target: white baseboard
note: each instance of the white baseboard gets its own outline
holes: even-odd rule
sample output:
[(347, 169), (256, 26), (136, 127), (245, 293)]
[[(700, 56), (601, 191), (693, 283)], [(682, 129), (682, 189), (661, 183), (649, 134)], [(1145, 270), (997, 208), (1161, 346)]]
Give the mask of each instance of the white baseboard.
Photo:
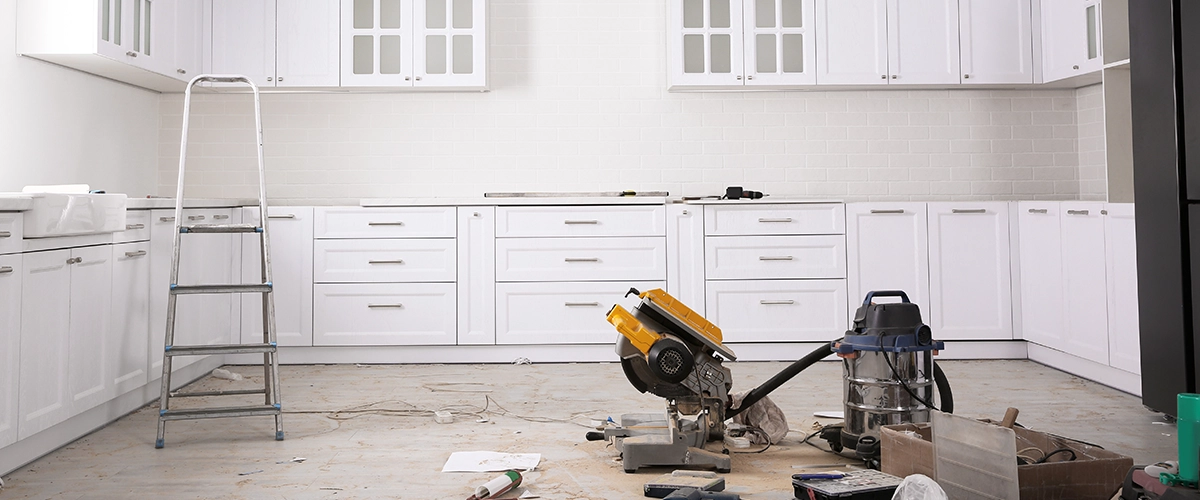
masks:
[(1098, 363), (1034, 343), (1028, 342), (1029, 359), (1048, 366), (1140, 397), (1142, 393), (1141, 376), (1133, 373)]
[[(161, 381), (155, 380), (141, 387), (75, 416), (6, 447), (0, 449), (0, 475), (6, 475), (51, 452), (101, 428), (114, 421), (160, 398)], [(173, 385), (177, 388), (187, 384), (208, 374), (211, 370), (224, 364), (219, 356), (211, 356), (174, 372), (172, 376)], [(147, 437), (147, 445), (152, 447), (157, 428), (149, 427), (144, 430)]]

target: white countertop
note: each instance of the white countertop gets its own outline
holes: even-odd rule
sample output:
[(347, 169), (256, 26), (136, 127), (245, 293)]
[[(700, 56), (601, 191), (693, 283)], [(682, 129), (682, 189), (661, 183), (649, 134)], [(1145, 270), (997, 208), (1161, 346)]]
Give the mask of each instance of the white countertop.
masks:
[(671, 199), (663, 197), (635, 196), (615, 197), (587, 197), (474, 197), (452, 198), (403, 198), (381, 199), (360, 199), (360, 206), (365, 207), (445, 206), (499, 206), (556, 205), (659, 205), (668, 203)]
[(843, 200), (833, 199), (808, 198), (790, 197), (774, 197), (768, 196), (760, 199), (745, 199), (729, 200), (710, 198), (695, 200), (684, 200), (686, 204), (707, 205), (744, 205), (767, 204), (816, 204), (843, 203)]
[(33, 202), (32, 197), (28, 196), (14, 195), (3, 194), (5, 195), (0, 195), (0, 212), (23, 211), (27, 210), (31, 207)]
[[(258, 199), (238, 199), (186, 198), (184, 201), (184, 208), (226, 208), (258, 205)], [(176, 203), (174, 198), (131, 198), (127, 199), (127, 209), (133, 210), (140, 209), (153, 209), (174, 208)]]

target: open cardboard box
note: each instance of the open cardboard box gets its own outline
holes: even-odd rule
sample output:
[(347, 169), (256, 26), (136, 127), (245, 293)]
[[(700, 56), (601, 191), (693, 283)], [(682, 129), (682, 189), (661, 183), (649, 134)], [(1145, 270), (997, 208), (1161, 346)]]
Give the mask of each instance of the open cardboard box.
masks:
[[(1017, 450), (1035, 447), (1046, 452), (1066, 447), (1076, 453), (1076, 460), (1068, 461), (1070, 455), (1066, 453), (1055, 454), (1044, 464), (1018, 465), (1018, 479), (1021, 500), (1062, 500), (1109, 499), (1121, 485), (1127, 473), (1134, 465), (1130, 457), (1075, 441), (1019, 427), (1013, 427), (1017, 437)], [(881, 471), (900, 477), (916, 474), (923, 474), (937, 480), (933, 450), (931, 424), (900, 424), (881, 427)], [(1024, 453), (1038, 458), (1037, 451)], [(916, 432), (915, 436), (904, 431)]]

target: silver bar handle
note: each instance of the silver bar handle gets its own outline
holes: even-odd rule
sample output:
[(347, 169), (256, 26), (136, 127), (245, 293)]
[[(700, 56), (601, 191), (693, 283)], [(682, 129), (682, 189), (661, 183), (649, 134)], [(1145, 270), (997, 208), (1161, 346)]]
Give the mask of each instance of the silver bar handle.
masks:
[(295, 219), (297, 215), (293, 214), (281, 214), (277, 215), (268, 215), (267, 219)]
[(0, 238), (7, 238), (12, 236), (11, 232), (9, 231), (0, 231)]
[(1046, 214), (1048, 213), (1048, 209), (1029, 209), (1028, 212), (1032, 214)]
[(126, 230), (140, 230), (145, 228), (145, 224), (127, 224), (126, 226)]
[(66, 261), (67, 264), (77, 264), (82, 262), (82, 258), (80, 257), (76, 257), (72, 258), (68, 258)]
[(987, 209), (952, 209), (952, 214), (983, 214), (987, 213)]
[(783, 218), (759, 218), (757, 222), (764, 223), (789, 223), (794, 221), (791, 217), (785, 217)]
[(147, 255), (147, 252), (144, 250), (137, 250), (139, 251), (125, 252), (125, 257), (130, 258), (139, 257)]
[(564, 220), (564, 224), (571, 225), (594, 225), (599, 224), (599, 220)]
[(761, 261), (790, 261), (794, 260), (794, 256), (760, 256), (759, 259)]
[(402, 308), (404, 307), (402, 303), (397, 303), (393, 304), (368, 304), (367, 308)]
[(902, 209), (871, 209), (870, 212), (872, 214), (904, 214), (906, 210)]
[(175, 220), (175, 217), (171, 216), (165, 216), (159, 218), (160, 222), (171, 222)]
[(186, 217), (189, 221), (204, 220), (206, 219), (206, 216), (202, 215), (194, 215)]
[(569, 257), (564, 259), (564, 261), (569, 263), (580, 262), (599, 262), (600, 259), (595, 257), (589, 258), (571, 258)]
[(1089, 215), (1089, 210), (1068, 210), (1065, 212), (1069, 215)]
[(760, 305), (791, 305), (795, 304), (795, 300), (760, 300)]
[(14, 268), (10, 266), (0, 266), (0, 274), (8, 274), (14, 272)]
[(371, 264), (404, 264), (405, 262), (401, 259), (397, 259), (395, 260), (369, 260), (368, 263)]
[(215, 220), (223, 220), (228, 219), (231, 217), (228, 215), (218, 214), (213, 216), (214, 221)]
[(368, 226), (405, 226), (404, 222), (400, 221), (396, 221), (392, 222), (368, 222)]
[(567, 307), (596, 307), (600, 306), (600, 302), (566, 302), (563, 304)]

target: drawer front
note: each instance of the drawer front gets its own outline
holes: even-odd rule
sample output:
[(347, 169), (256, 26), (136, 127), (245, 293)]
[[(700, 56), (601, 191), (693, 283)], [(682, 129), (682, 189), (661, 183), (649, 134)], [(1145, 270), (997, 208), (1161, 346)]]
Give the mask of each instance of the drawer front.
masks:
[(796, 234), (845, 234), (845, 214), (844, 205), (839, 203), (825, 204), (746, 205), (705, 206), (705, 235), (773, 235)]
[(456, 285), (452, 283), (424, 283), (416, 284), (314, 284), (313, 323), (313, 346), (420, 345), (453, 345), (456, 340)]
[(0, 212), (0, 254), (15, 253), (21, 252), (23, 231), (23, 217), (21, 212)]
[(617, 303), (628, 309), (632, 309), (640, 300), (635, 296), (623, 297), (631, 286), (643, 291), (666, 286), (663, 281), (612, 283), (500, 283), (496, 285), (497, 306), (496, 310), (497, 344), (613, 344), (620, 335), (606, 319), (607, 312)]
[(151, 216), (151, 210), (127, 210), (126, 215), (126, 219), (125, 230), (114, 233), (114, 243), (122, 243), (138, 241), (148, 241), (150, 236)]
[(846, 285), (844, 280), (773, 280), (769, 281), (711, 281), (707, 283), (706, 302), (706, 318), (722, 328), (724, 342), (769, 342), (828, 341), (845, 336), (848, 315), (847, 310)]
[(782, 236), (710, 237), (705, 239), (705, 257), (706, 275), (708, 279), (772, 279), (795, 278), (844, 278), (846, 274), (846, 257), (845, 238), (840, 235), (825, 236)]
[(314, 238), (393, 238), (416, 237), (454, 237), (456, 232), (456, 211), (454, 207), (419, 207), (385, 208), (340, 207), (342, 208), (316, 208)]
[(456, 275), (456, 250), (455, 239), (436, 239), (354, 240), (314, 240), (314, 282), (454, 282)]
[(627, 281), (631, 280), (654, 281), (665, 280), (665, 237), (642, 237), (638, 238), (524, 238), (496, 239), (496, 281)]
[(578, 237), (601, 236), (666, 236), (665, 205), (633, 205), (629, 206), (558, 206), (536, 207), (497, 207), (496, 237)]

